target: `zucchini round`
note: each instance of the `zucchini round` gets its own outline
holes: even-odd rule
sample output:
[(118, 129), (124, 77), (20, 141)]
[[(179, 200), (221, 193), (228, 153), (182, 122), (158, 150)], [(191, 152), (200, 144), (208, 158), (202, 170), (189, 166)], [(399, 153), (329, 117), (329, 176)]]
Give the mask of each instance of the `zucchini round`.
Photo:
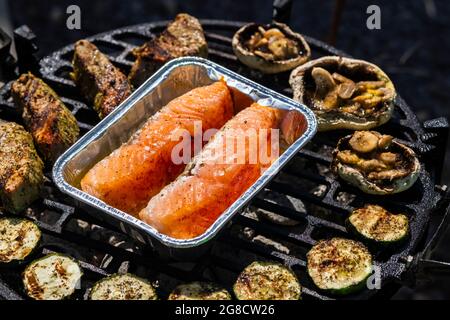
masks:
[(291, 269), (281, 264), (273, 262), (264, 262), (256, 261), (245, 268), (238, 277), (233, 288), (235, 295), (239, 300), (299, 300), (301, 295), (301, 287), (297, 278), (297, 277)]
[(231, 296), (229, 292), (225, 289), (221, 287), (214, 283), (208, 282), (191, 282), (193, 283), (184, 284), (177, 286), (171, 293), (168, 298), (168, 300), (231, 300)]
[(90, 292), (89, 297), (92, 300), (157, 300), (157, 294), (154, 287), (146, 280), (131, 274), (115, 274), (102, 279), (95, 283)]
[(319, 289), (327, 291), (333, 294), (337, 294), (341, 295), (348, 294), (363, 288), (366, 284), (366, 280), (372, 273), (373, 266), (372, 263), (372, 257), (369, 251), (362, 243), (352, 240), (340, 238), (331, 238), (333, 239), (319, 241), (307, 254), (307, 266), (308, 274)]
[(371, 244), (391, 245), (400, 243), (408, 237), (409, 231), (409, 224), (408, 217), (403, 214), (393, 214), (384, 209), (383, 207), (375, 205), (367, 205), (363, 208), (354, 210), (347, 220), (347, 229), (351, 232), (355, 234), (363, 240)]
[(72, 258), (62, 254), (56, 253), (52, 253), (30, 263), (23, 272), (23, 283), (28, 296), (36, 300), (61, 300), (71, 296), (79, 286), (81, 277), (83, 273), (78, 263)]
[(12, 217), (0, 218), (0, 264), (10, 264), (21, 263), (33, 253), (38, 246), (41, 236), (41, 231), (35, 223), (27, 219)]

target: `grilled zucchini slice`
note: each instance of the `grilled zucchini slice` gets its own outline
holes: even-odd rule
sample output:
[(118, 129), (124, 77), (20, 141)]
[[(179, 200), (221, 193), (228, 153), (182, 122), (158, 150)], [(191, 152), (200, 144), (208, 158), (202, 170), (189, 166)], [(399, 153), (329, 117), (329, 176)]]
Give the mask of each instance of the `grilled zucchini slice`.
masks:
[(329, 292), (333, 294), (343, 295), (348, 294), (363, 288), (366, 284), (367, 278), (371, 275), (373, 267), (372, 264), (372, 257), (369, 251), (362, 243), (352, 240), (341, 238), (331, 238), (333, 239), (319, 241), (307, 254), (307, 269), (310, 277), (318, 288)]
[(225, 289), (221, 287), (214, 283), (208, 282), (191, 282), (193, 283), (184, 284), (177, 286), (171, 293), (168, 298), (168, 300), (231, 300), (231, 296), (229, 292)]
[(240, 300), (299, 300), (301, 295), (301, 287), (297, 278), (291, 269), (281, 264), (273, 262), (265, 262), (255, 261), (244, 269), (239, 276), (233, 288), (235, 296)]
[(23, 274), (23, 283), (28, 296), (36, 300), (61, 300), (70, 297), (75, 291), (79, 285), (80, 280), (82, 276), (82, 271), (78, 263), (72, 258), (62, 254), (56, 253), (52, 253), (34, 261), (27, 266)]
[(13, 217), (0, 218), (0, 265), (5, 264), (9, 265), (12, 264), (19, 264), (24, 261), (33, 253), (38, 246), (41, 236), (41, 232), (37, 225), (31, 221), (26, 219)]
[(157, 300), (158, 298), (154, 287), (146, 280), (131, 274), (115, 274), (100, 280), (95, 284), (91, 290), (89, 297), (92, 300)]
[(354, 210), (346, 221), (347, 229), (357, 235), (361, 240), (373, 245), (378, 245), (388, 246), (401, 243), (409, 236), (409, 224), (408, 217), (403, 214), (393, 214), (389, 212), (382, 207), (377, 205), (367, 205), (363, 208)]

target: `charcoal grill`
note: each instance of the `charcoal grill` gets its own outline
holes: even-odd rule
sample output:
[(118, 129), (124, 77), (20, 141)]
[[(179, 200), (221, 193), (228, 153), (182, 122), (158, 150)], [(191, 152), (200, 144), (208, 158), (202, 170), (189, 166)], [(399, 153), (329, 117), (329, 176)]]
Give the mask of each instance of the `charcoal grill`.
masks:
[[(52, 182), (48, 171), (44, 198), (36, 202), (25, 214), (37, 221), (44, 233), (40, 254), (56, 251), (66, 253), (79, 260), (84, 270), (82, 286), (74, 298), (85, 299), (88, 289), (97, 280), (114, 272), (132, 272), (155, 282), (162, 297), (166, 297), (173, 287), (182, 282), (197, 280), (209, 280), (217, 282), (230, 289), (239, 272), (248, 264), (257, 259), (267, 259), (280, 261), (293, 268), (303, 286), (303, 299), (334, 299), (317, 290), (306, 274), (305, 261), (307, 251), (317, 240), (335, 235), (349, 237), (342, 223), (351, 210), (367, 203), (380, 204), (396, 212), (404, 212), (411, 217), (411, 238), (404, 246), (390, 253), (374, 252), (376, 264), (381, 268), (381, 289), (367, 289), (346, 298), (363, 299), (391, 295), (399, 285), (411, 280), (421, 266), (434, 267), (448, 267), (445, 263), (431, 260), (430, 255), (447, 223), (447, 206), (446, 187), (439, 185), (448, 127), (446, 119), (435, 119), (421, 124), (403, 99), (397, 97), (394, 118), (378, 130), (394, 135), (417, 152), (423, 164), (418, 181), (413, 188), (398, 195), (379, 197), (366, 195), (333, 177), (328, 170), (331, 158), (331, 151), (344, 131), (318, 134), (268, 186), (267, 190), (257, 197), (246, 212), (235, 219), (232, 227), (219, 237), (208, 254), (196, 261), (183, 263), (163, 260), (150, 249), (91, 216), (75, 205), (73, 200), (59, 192)], [(37, 73), (54, 88), (78, 120), (83, 135), (99, 121), (96, 113), (85, 103), (69, 76), (74, 45), (69, 45), (40, 60)], [(208, 42), (210, 59), (285, 95), (291, 96), (287, 74), (272, 75), (268, 76), (249, 69), (238, 62), (231, 49), (231, 36), (245, 23), (213, 20), (202, 20)], [(123, 72), (128, 73), (133, 61), (130, 49), (147, 41), (164, 29), (167, 21), (132, 26), (89, 37)], [(0, 297), (4, 299), (23, 299), (21, 272), (23, 267), (1, 270), (0, 275)], [(20, 117), (12, 102), (9, 92), (11, 82), (0, 89), (0, 118), (21, 122)], [(254, 211), (260, 208), (298, 221), (298, 226), (280, 226), (264, 220), (255, 219)], [(310, 44), (314, 58), (324, 55), (348, 55), (318, 40), (305, 36), (306, 41)], [(301, 202), (303, 209), (286, 205), (286, 195)], [(441, 226), (435, 230), (428, 229), (429, 221), (437, 214)]]

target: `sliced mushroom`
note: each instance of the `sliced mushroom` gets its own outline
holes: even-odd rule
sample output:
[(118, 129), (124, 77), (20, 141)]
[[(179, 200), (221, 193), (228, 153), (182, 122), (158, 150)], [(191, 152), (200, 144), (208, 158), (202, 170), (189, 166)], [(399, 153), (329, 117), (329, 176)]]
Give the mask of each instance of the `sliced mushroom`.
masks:
[(261, 48), (267, 45), (268, 45), (269, 41), (268, 39), (261, 37), (258, 42), (255, 43), (257, 44), (255, 44), (253, 49), (256, 49)]
[(383, 152), (379, 154), (378, 158), (383, 162), (389, 165), (394, 165), (397, 160), (397, 154), (396, 154), (392, 152)]
[(353, 82), (354, 83), (352, 80), (336, 72), (335, 71), (332, 75), (333, 78), (337, 81), (341, 83), (349, 82)]
[(376, 96), (371, 96), (370, 98), (366, 99), (365, 100), (361, 102), (362, 106), (366, 109), (371, 109), (375, 107), (375, 106), (379, 104), (383, 101), (382, 97)]
[(338, 105), (338, 95), (337, 90), (332, 90), (332, 91), (328, 93), (325, 97), (323, 101), (323, 105), (324, 109), (333, 109), (337, 107)]
[(349, 150), (345, 150), (343, 151), (339, 151), (337, 155), (337, 158), (344, 163), (349, 164), (357, 164), (360, 160), (360, 158), (356, 154)]
[(259, 33), (254, 33), (250, 38), (247, 43), (248, 46), (254, 48), (252, 47), (257, 47), (258, 43), (261, 41), (262, 37), (263, 36)]
[(349, 82), (344, 82), (338, 85), (338, 94), (340, 98), (345, 99), (350, 99), (356, 90), (356, 86), (354, 82), (353, 81)]
[(331, 91), (333, 91), (336, 86), (336, 84), (330, 73), (325, 69), (320, 67), (315, 67), (317, 68), (313, 68), (311, 74), (314, 80), (316, 88), (316, 95), (317, 95), (322, 98), (325, 98), (327, 94)]
[(365, 91), (368, 89), (374, 89), (379, 88), (385, 85), (385, 82), (380, 80), (381, 81), (361, 81), (357, 83), (357, 86), (358, 90)]
[(341, 109), (343, 112), (350, 113), (354, 114), (355, 113), (360, 109), (360, 105), (356, 103), (355, 104), (343, 107)]
[(400, 168), (401, 169), (396, 169), (386, 170), (378, 172), (373, 172), (369, 173), (368, 178), (371, 180), (392, 180), (405, 177), (408, 175), (408, 171), (406, 169)]
[[(264, 36), (264, 37), (268, 39), (273, 37), (278, 38), (285, 38), (285, 35), (277, 28), (271, 28), (266, 31), (263, 32)], [(261, 29), (264, 30), (261, 26)]]
[(354, 102), (357, 102), (361, 104), (365, 104), (365, 101), (372, 98), (374, 96), (371, 94), (366, 92), (352, 98), (353, 103)]
[(391, 145), (393, 138), (392, 136), (388, 135), (382, 135), (379, 137), (378, 144), (378, 148), (381, 149), (388, 149)]
[(369, 131), (358, 131), (353, 134), (353, 135), (349, 141), (349, 143), (353, 150), (354, 150), (361, 153), (367, 153), (372, 151), (376, 149), (378, 145), (378, 136), (373, 133)]
[(281, 38), (279, 39), (274, 40), (276, 41), (269, 42), (268, 48), (272, 53), (275, 57), (277, 59), (285, 59), (294, 56), (298, 54), (298, 50), (296, 46), (292, 42), (285, 38)]
[(263, 26), (258, 26), (257, 28), (260, 34), (263, 35), (264, 35), (265, 31), (266, 31)]
[(384, 87), (382, 87), (377, 90), (381, 92), (382, 92), (384, 99), (389, 99), (389, 97), (391, 97), (395, 95), (393, 91), (393, 89)]
[(264, 52), (259, 50), (255, 50), (254, 53), (256, 55), (262, 58), (267, 59), (272, 59), (273, 55), (269, 53)]
[(375, 159), (372, 159), (368, 160), (363, 160), (358, 163), (358, 167), (365, 172), (379, 172), (383, 170), (387, 169), (387, 167), (385, 163), (379, 160)]

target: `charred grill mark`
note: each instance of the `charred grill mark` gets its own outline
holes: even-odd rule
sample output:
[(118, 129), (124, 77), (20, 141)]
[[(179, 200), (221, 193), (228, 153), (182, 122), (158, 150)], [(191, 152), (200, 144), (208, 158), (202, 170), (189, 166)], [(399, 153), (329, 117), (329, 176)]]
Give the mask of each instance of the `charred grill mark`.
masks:
[(32, 296), (35, 297), (39, 298), (44, 292), (44, 289), (42, 288), (37, 280), (36, 275), (34, 270), (32, 270), (27, 278), (28, 282), (28, 289)]
[(64, 267), (63, 266), (61, 261), (57, 261), (55, 264), (55, 270), (58, 275), (63, 278), (67, 278), (67, 273)]

